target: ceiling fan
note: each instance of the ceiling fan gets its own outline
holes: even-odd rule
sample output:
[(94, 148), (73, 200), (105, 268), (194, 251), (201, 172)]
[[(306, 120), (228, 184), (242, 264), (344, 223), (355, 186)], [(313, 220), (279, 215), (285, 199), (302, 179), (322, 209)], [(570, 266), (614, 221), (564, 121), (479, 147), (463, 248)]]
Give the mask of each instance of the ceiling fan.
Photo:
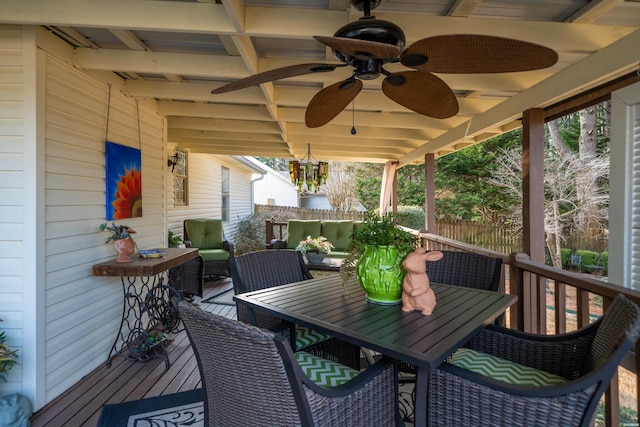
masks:
[[(362, 80), (372, 80), (382, 75), (386, 76), (382, 83), (383, 93), (398, 104), (425, 116), (442, 119), (456, 115), (459, 109), (456, 96), (446, 83), (433, 73), (499, 73), (525, 71), (545, 68), (557, 63), (557, 53), (549, 48), (529, 42), (500, 37), (475, 34), (458, 34), (434, 36), (419, 40), (405, 48), (405, 36), (401, 28), (388, 21), (377, 19), (369, 13), (380, 4), (381, 0), (349, 0), (353, 7), (365, 13), (358, 21), (346, 24), (332, 36), (313, 36), (316, 40), (333, 49), (334, 55), (342, 64), (314, 63), (294, 65), (262, 72), (233, 82), (213, 90), (211, 94), (220, 94), (281, 79), (315, 73), (333, 71), (339, 67), (351, 66), (355, 69), (349, 78), (320, 90), (308, 104), (305, 115), (305, 124), (311, 128), (323, 126), (334, 118), (354, 100), (363, 87)], [(398, 62), (413, 70), (389, 72), (383, 68), (384, 64)]]

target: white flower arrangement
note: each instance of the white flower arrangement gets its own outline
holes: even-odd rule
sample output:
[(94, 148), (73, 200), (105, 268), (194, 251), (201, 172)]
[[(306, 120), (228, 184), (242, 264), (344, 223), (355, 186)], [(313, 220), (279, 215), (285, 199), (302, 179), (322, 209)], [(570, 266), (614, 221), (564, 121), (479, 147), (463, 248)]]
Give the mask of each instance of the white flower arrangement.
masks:
[(307, 236), (306, 240), (300, 241), (299, 245), (295, 248), (304, 254), (308, 252), (316, 252), (322, 254), (329, 254), (334, 247), (332, 243), (327, 240), (327, 238), (320, 236), (316, 238), (312, 238), (311, 236)]

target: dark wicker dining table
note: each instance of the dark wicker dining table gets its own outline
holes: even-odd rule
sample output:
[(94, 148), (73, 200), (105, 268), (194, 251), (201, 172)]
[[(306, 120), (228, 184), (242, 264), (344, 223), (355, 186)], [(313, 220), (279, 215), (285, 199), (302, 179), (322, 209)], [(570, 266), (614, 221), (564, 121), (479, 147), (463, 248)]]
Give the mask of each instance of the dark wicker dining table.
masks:
[(425, 316), (418, 312), (403, 312), (400, 305), (381, 305), (367, 302), (364, 291), (354, 279), (344, 288), (339, 274), (236, 295), (234, 299), (241, 304), (245, 304), (251, 309), (261, 310), (289, 322), (309, 327), (401, 361), (417, 366), (415, 402), (415, 425), (427, 425), (426, 403), (428, 386), (429, 373), (486, 325), (491, 323), (517, 300), (516, 296), (482, 290), (431, 283), (437, 298), (436, 308), (431, 315)]

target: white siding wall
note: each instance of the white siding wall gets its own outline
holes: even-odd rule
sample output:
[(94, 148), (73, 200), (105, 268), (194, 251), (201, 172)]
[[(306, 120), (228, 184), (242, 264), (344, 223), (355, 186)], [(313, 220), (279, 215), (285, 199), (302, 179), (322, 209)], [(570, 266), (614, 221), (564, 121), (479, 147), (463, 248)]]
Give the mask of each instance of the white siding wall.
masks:
[(226, 238), (233, 240), (237, 227), (237, 222), (247, 216), (253, 213), (253, 202), (252, 187), (251, 180), (252, 176), (251, 171), (240, 169), (232, 169), (230, 164), (224, 165), (230, 168), (230, 207), (229, 224), (225, 226)]
[(297, 191), (295, 187), (274, 173), (268, 172), (263, 179), (255, 181), (254, 187), (255, 195), (255, 203), (264, 205), (268, 204), (268, 199), (273, 199), (274, 203), (272, 204), (279, 206), (285, 206), (298, 207), (299, 203)]
[(635, 84), (612, 94), (612, 132), (611, 143), (610, 204), (609, 221), (611, 225), (609, 239), (609, 281), (629, 288), (640, 289), (640, 83)]
[[(117, 221), (137, 230), (136, 241), (140, 249), (163, 246), (164, 226), (164, 120), (156, 113), (155, 104), (140, 104), (97, 81), (51, 57), (47, 57), (46, 66), (46, 196), (45, 245), (46, 249), (45, 272), (45, 369), (46, 401), (53, 399), (106, 359), (119, 325), (122, 302), (122, 289), (119, 279), (92, 276), (92, 265), (114, 258), (113, 246), (103, 244), (107, 234), (98, 232), (99, 223), (105, 222), (105, 146), (107, 103), (110, 94), (108, 140), (142, 150), (143, 217)], [(140, 136), (138, 132), (138, 110)]]
[[(18, 347), (20, 357), (23, 352), (23, 290), (24, 286), (21, 255), (23, 248), (22, 240), (23, 228), (23, 211), (22, 206), (24, 195), (23, 151), (24, 147), (23, 119), (22, 34), (21, 28), (0, 27), (0, 320), (0, 328), (5, 330), (8, 345)], [(23, 365), (22, 356), (7, 377), (8, 383), (0, 382), (0, 396), (23, 391), (22, 382)]]
[(10, 344), (18, 348), (20, 356), (6, 383), (0, 383), (0, 395), (21, 392), (29, 397), (37, 411), (106, 360), (119, 326), (123, 299), (120, 278), (93, 277), (92, 265), (115, 258), (114, 246), (103, 244), (108, 234), (99, 232), (99, 224), (105, 221), (105, 144), (107, 107), (110, 92), (108, 141), (142, 149), (143, 217), (116, 221), (134, 228), (140, 249), (166, 246), (166, 225), (180, 233), (183, 218), (220, 216), (221, 194), (220, 176), (223, 163), (231, 172), (231, 220), (225, 230), (232, 238), (237, 218), (251, 213), (251, 169), (233, 158), (204, 155), (190, 155), (190, 205), (186, 208), (173, 208), (172, 174), (167, 171), (166, 119), (158, 115), (155, 101), (134, 101), (100, 79), (114, 76), (90, 76), (70, 66), (67, 54), (50, 34), (28, 27), (0, 26), (0, 316)]
[[(189, 182), (188, 195), (188, 206), (174, 206), (173, 197), (173, 175), (169, 172), (166, 179), (167, 191), (167, 206), (168, 228), (175, 234), (183, 235), (183, 220), (189, 218), (221, 218), (221, 177), (222, 165), (230, 169), (230, 211), (229, 222), (224, 223), (225, 236), (232, 241), (234, 236), (238, 220), (252, 213), (253, 209), (251, 194), (251, 171), (232, 157), (193, 153), (188, 154), (188, 176)], [(167, 151), (172, 152), (173, 146)]]

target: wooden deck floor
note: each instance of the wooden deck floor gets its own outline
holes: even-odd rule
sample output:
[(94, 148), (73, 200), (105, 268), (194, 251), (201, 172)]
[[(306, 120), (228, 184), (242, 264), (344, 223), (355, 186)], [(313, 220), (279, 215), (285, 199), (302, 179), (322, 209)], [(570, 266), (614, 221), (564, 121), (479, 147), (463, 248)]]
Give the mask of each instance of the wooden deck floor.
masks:
[[(167, 369), (163, 360), (155, 358), (145, 362), (133, 362), (120, 357), (115, 358), (110, 367), (103, 364), (76, 384), (62, 395), (55, 399), (32, 416), (31, 421), (33, 427), (56, 427), (60, 426), (85, 427), (95, 427), (103, 404), (118, 403), (195, 389), (200, 387), (200, 377), (194, 355), (184, 331), (171, 336), (173, 342), (168, 346), (167, 350), (171, 366)], [(199, 297), (195, 302), (205, 309), (235, 319), (236, 315), (235, 306), (202, 303)], [(231, 287), (231, 279), (212, 282), (205, 282), (204, 299), (208, 298)]]

